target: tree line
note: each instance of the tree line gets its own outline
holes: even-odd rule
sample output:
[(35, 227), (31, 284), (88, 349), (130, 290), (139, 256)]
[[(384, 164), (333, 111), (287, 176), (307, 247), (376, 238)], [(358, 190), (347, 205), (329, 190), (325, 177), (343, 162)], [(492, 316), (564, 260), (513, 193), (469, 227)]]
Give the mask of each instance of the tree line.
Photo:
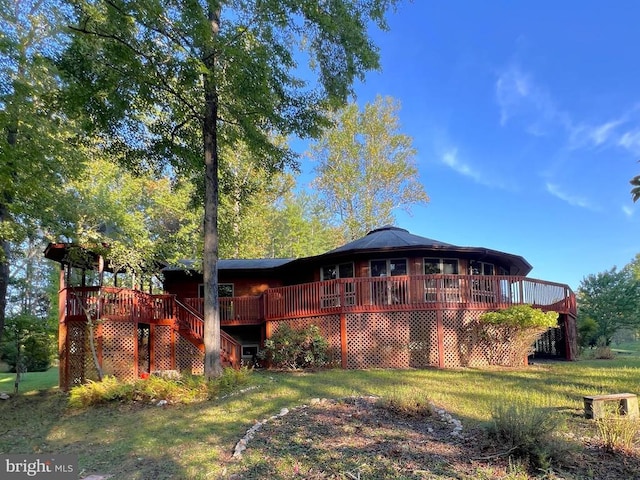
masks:
[(586, 276), (581, 282), (577, 290), (578, 312), (578, 327), (580, 343), (583, 347), (608, 346), (614, 341), (628, 341), (637, 340), (640, 332), (640, 254), (622, 268), (613, 267), (609, 270)]

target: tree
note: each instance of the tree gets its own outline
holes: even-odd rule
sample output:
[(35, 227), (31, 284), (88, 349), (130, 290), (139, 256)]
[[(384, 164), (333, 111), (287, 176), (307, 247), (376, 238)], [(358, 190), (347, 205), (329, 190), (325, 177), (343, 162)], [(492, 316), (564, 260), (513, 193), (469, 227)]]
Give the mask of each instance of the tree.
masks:
[(640, 200), (640, 175), (633, 177), (630, 183), (633, 187), (631, 191), (632, 198), (634, 202), (638, 201), (639, 198)]
[[(174, 184), (168, 178), (155, 175), (151, 172), (133, 174), (112, 161), (95, 155), (91, 167), (68, 182), (66, 189), (76, 202), (69, 207), (78, 210), (68, 216), (74, 218), (72, 235), (75, 242), (98, 253), (104, 254), (111, 261), (113, 270), (125, 270), (137, 276), (151, 273), (160, 262), (177, 264), (180, 259), (195, 258), (201, 235), (202, 211), (190, 208), (193, 185), (180, 183)], [(104, 249), (103, 245), (108, 245), (108, 249)]]
[(0, 357), (17, 373), (13, 391), (17, 393), (22, 373), (29, 371), (42, 371), (49, 367), (55, 343), (57, 311), (52, 303), (52, 281), (57, 278), (55, 268), (42, 258), (43, 245), (41, 240), (31, 238), (12, 246), (10, 262), (10, 280), (7, 293), (7, 306), (5, 332), (0, 348)]
[(2, 335), (5, 317), (12, 245), (18, 245), (27, 238), (42, 235), (49, 229), (59, 229), (66, 223), (59, 218), (58, 206), (64, 197), (63, 187), (67, 178), (83, 166), (83, 159), (79, 154), (77, 133), (74, 123), (63, 117), (58, 108), (59, 78), (52, 59), (59, 54), (64, 42), (62, 27), (69, 11), (60, 0), (0, 0), (0, 94), (0, 339)]
[(632, 269), (629, 265), (618, 271), (615, 267), (610, 270), (596, 274), (589, 275), (583, 279), (578, 289), (578, 320), (581, 325), (587, 323), (589, 318), (597, 322), (596, 338), (603, 337), (606, 345), (610, 345), (613, 336), (620, 328), (640, 326), (640, 317), (638, 316), (640, 304), (640, 282), (634, 277)]
[(417, 170), (414, 164), (415, 150), (412, 146), (412, 139), (399, 131), (399, 103), (391, 98), (378, 96), (374, 102), (366, 105), (362, 112), (354, 102), (350, 104), (334, 116), (334, 127), (325, 131), (323, 135), (311, 148), (309, 156), (319, 163), (315, 168), (317, 175), (313, 183), (325, 200), (329, 211), (335, 212), (335, 221), (341, 226), (350, 240), (361, 237), (370, 231), (383, 225), (395, 223), (394, 210), (399, 208), (409, 211), (409, 205), (428, 202), (428, 197), (417, 177)]
[[(73, 94), (70, 106), (79, 105), (90, 114), (91, 122), (85, 126), (96, 128), (103, 136), (106, 149), (125, 152), (127, 163), (140, 169), (171, 166), (177, 175), (194, 178), (202, 190), (204, 207), (204, 313), (205, 377), (211, 378), (221, 373), (217, 276), (218, 242), (219, 167), (226, 160), (220, 155), (226, 147), (234, 148), (241, 140), (256, 159), (271, 169), (278, 170), (295, 163), (295, 156), (289, 148), (273, 141), (278, 135), (304, 138), (317, 135), (328, 123), (324, 112), (345, 102), (355, 80), (379, 65), (377, 50), (367, 35), (370, 20), (385, 29), (384, 13), (396, 0), (337, 0), (319, 3), (315, 0), (248, 0), (174, 2), (166, 0), (139, 2), (124, 0), (72, 0), (78, 21), (70, 28), (76, 34), (62, 65), (68, 73), (67, 81)], [(317, 74), (307, 81), (303, 77), (309, 70), (297, 62), (308, 58), (311, 71)]]

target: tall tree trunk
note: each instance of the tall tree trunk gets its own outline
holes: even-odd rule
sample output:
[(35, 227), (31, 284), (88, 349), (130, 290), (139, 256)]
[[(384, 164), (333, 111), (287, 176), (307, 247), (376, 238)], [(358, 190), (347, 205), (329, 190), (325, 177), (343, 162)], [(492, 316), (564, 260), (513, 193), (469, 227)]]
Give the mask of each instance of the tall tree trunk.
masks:
[[(4, 330), (6, 314), (7, 298), (7, 292), (9, 281), (10, 271), (9, 267), (10, 249), (10, 244), (5, 238), (0, 238), (0, 340), (1, 342)], [(0, 226), (9, 220), (8, 208), (5, 204), (0, 202)]]
[[(10, 276), (10, 270), (9, 266), (11, 251), (11, 246), (9, 241), (4, 237), (0, 236), (0, 341), (1, 343), (4, 330), (6, 317), (7, 293)], [(9, 210), (9, 206), (12, 200), (12, 196), (10, 192), (6, 190), (0, 194), (0, 229), (4, 230), (4, 224), (11, 221)], [(14, 123), (7, 128), (7, 142), (11, 150), (16, 147), (18, 130)], [(10, 174), (14, 175), (13, 171), (9, 170)]]
[[(208, 71), (204, 76), (204, 87), (205, 109), (203, 127), (205, 170), (205, 202), (203, 267), (204, 279), (204, 374), (206, 379), (212, 379), (222, 374), (220, 335), (220, 321), (218, 295), (218, 229), (217, 225), (218, 211), (218, 169), (217, 124), (218, 102), (214, 73), (215, 65), (215, 53), (211, 44), (210, 50), (206, 52), (204, 61)], [(212, 7), (209, 13), (213, 39), (217, 36), (220, 24), (220, 9)]]

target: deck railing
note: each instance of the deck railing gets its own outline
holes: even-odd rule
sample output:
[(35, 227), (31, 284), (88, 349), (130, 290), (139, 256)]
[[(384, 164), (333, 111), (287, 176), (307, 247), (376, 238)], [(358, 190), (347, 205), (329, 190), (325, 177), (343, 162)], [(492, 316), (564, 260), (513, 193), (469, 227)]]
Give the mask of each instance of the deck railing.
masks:
[(294, 316), (307, 316), (335, 312), (385, 311), (423, 309), (448, 309), (493, 310), (520, 304), (530, 304), (537, 308), (575, 314), (576, 310), (575, 297), (570, 288), (566, 285), (523, 277), (510, 276), (449, 275), (434, 275), (350, 278), (268, 289), (264, 296), (266, 319), (290, 318)]
[[(201, 313), (195, 309), (178, 301), (174, 295), (168, 294), (152, 295), (131, 289), (112, 287), (68, 287), (65, 294), (59, 297), (66, 298), (66, 309), (63, 320), (84, 322), (89, 314), (94, 321), (105, 320), (128, 321), (132, 322), (151, 323), (170, 320), (176, 322), (177, 328), (186, 332), (195, 339), (203, 340), (204, 332), (204, 324)], [(221, 352), (223, 361), (231, 365), (238, 365), (240, 358), (240, 344), (225, 332), (221, 331)]]
[[(245, 297), (219, 297), (219, 304), (220, 321), (222, 326), (250, 325), (260, 323), (263, 319), (260, 296), (247, 296)], [(204, 312), (204, 302), (203, 298), (185, 298), (184, 303), (202, 315)]]
[(172, 317), (172, 310), (171, 295), (148, 295), (140, 291), (123, 288), (111, 287), (67, 287), (66, 292), (66, 321), (85, 321), (88, 313), (95, 320), (106, 318), (113, 320), (118, 320), (146, 322)]
[[(520, 304), (530, 304), (537, 308), (572, 314), (576, 313), (575, 295), (567, 285), (518, 276), (440, 275), (349, 278), (267, 289), (262, 296), (232, 297), (221, 297), (219, 301), (220, 321), (222, 326), (258, 324), (266, 320), (342, 312), (448, 309), (493, 310)], [(203, 313), (203, 300), (199, 298), (182, 299), (185, 308), (177, 308), (174, 295), (149, 295), (133, 290), (110, 287), (93, 287), (71, 288), (67, 288), (66, 319), (80, 321), (85, 320), (87, 311), (95, 318), (106, 318), (144, 322), (174, 319), (181, 325), (201, 335), (201, 320)]]

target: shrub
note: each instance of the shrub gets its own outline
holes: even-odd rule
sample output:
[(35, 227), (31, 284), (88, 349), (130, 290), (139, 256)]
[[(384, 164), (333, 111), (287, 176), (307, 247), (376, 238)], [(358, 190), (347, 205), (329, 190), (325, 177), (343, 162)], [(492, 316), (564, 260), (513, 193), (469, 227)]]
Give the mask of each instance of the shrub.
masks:
[(88, 381), (88, 383), (71, 388), (69, 399), (69, 405), (73, 407), (86, 407), (98, 404), (107, 403), (116, 400), (122, 400), (130, 397), (133, 391), (133, 384), (120, 383), (114, 376), (105, 376), (101, 382)]
[(301, 330), (296, 330), (283, 323), (274, 334), (265, 343), (265, 347), (259, 354), (260, 358), (270, 361), (273, 366), (280, 368), (288, 368), (293, 369), (319, 367), (327, 365), (329, 360), (328, 353), (329, 346), (327, 340), (322, 336), (318, 327), (313, 325)]
[(412, 417), (424, 417), (431, 416), (433, 412), (432, 404), (424, 391), (420, 389), (411, 387), (391, 389), (379, 402), (379, 405), (397, 414)]
[(169, 379), (156, 375), (152, 375), (147, 379), (140, 379), (133, 382), (122, 382), (111, 376), (106, 376), (102, 382), (90, 382), (72, 388), (70, 392), (69, 403), (71, 407), (84, 407), (113, 402), (137, 402), (150, 403), (162, 400), (172, 403), (188, 403), (212, 398), (222, 393), (231, 391), (238, 386), (248, 382), (250, 370), (246, 369), (235, 370), (227, 367), (220, 377), (211, 382), (207, 382), (202, 376), (186, 375), (181, 375), (179, 379)]
[(489, 364), (513, 366), (521, 365), (532, 350), (532, 346), (537, 338), (549, 328), (557, 325), (558, 314), (554, 312), (543, 312), (528, 305), (516, 305), (506, 309), (482, 314), (479, 322), (470, 326), (474, 330), (471, 334), (484, 353)]
[(594, 355), (594, 359), (600, 359), (611, 360), (615, 358), (615, 354), (612, 350), (605, 337), (602, 336), (598, 338)]
[(606, 449), (611, 452), (619, 451), (624, 452), (632, 449), (640, 431), (640, 421), (621, 414), (619, 405), (607, 405), (604, 417), (595, 420), (599, 435)]
[(529, 305), (515, 305), (506, 309), (498, 311), (485, 313), (480, 317), (483, 322), (497, 326), (508, 327), (513, 327), (521, 329), (538, 328), (549, 328), (557, 325), (558, 314), (555, 312), (544, 312)]
[(558, 452), (558, 442), (554, 439), (553, 434), (561, 425), (559, 417), (551, 413), (524, 401), (520, 401), (510, 405), (496, 405), (492, 412), (492, 422), (488, 429), (489, 438), (493, 439), (498, 444), (504, 447), (509, 455), (527, 461), (532, 468), (545, 470), (549, 469), (552, 460)]

